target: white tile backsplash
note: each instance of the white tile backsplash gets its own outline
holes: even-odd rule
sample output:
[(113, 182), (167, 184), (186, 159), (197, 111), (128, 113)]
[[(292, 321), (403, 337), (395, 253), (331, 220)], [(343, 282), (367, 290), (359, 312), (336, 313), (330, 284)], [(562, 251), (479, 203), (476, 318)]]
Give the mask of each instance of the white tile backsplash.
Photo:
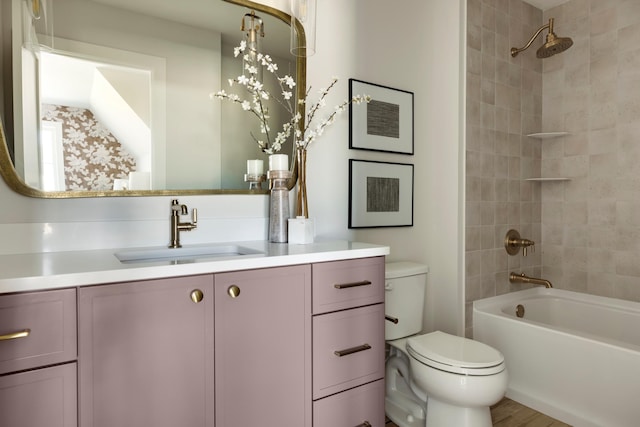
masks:
[[(165, 220), (85, 222), (53, 223), (0, 224), (0, 234), (10, 245), (0, 245), (0, 255), (45, 252), (88, 250), (111, 248), (124, 248), (168, 245), (170, 238), (169, 219)], [(197, 229), (181, 233), (181, 244), (213, 243), (217, 242), (263, 240), (267, 239), (268, 218), (229, 218), (227, 219), (209, 219), (199, 220)]]
[[(168, 244), (170, 239), (170, 207), (171, 197), (155, 198), (116, 199), (119, 209), (112, 209), (99, 211), (85, 209), (84, 212), (75, 212), (74, 216), (65, 221), (0, 223), (0, 234), (3, 238), (0, 248), (0, 255), (13, 254), (155, 246), (163, 246)], [(216, 196), (190, 196), (178, 197), (180, 203), (185, 203), (190, 209), (198, 208), (198, 226), (194, 231), (180, 233), (182, 244), (211, 243), (233, 241), (265, 240), (267, 238), (269, 197), (260, 195), (235, 196), (231, 195), (218, 195)], [(73, 200), (52, 201), (46, 204), (52, 206), (69, 203), (73, 205)], [(95, 205), (103, 204), (104, 200), (95, 200)], [(183, 221), (190, 221), (191, 216), (185, 216)], [(51, 215), (59, 218), (65, 215)]]

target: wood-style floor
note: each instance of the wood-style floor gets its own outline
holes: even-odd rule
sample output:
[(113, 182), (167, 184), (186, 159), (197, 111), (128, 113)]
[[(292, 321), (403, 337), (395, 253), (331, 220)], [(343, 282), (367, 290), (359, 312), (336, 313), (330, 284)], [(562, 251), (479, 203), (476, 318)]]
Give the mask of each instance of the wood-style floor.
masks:
[[(571, 427), (569, 425), (549, 417), (510, 399), (505, 398), (490, 408), (494, 427)], [(393, 422), (388, 421), (385, 427), (397, 427)]]

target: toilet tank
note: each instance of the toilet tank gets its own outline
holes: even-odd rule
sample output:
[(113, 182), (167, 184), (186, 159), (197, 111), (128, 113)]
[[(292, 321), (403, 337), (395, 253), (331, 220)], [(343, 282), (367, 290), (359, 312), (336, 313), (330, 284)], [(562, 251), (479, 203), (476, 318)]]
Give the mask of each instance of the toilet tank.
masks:
[(385, 315), (398, 319), (398, 323), (394, 323), (388, 320), (385, 321), (385, 340), (393, 340), (409, 336), (420, 332), (422, 328), (423, 311), (426, 286), (426, 276), (429, 268), (425, 265), (411, 262), (390, 262), (385, 265)]

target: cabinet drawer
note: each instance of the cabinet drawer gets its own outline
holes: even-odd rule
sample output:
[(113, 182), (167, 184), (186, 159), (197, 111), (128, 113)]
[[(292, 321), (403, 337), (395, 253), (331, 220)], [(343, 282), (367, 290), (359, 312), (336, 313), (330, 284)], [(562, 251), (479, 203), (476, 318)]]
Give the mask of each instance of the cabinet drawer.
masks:
[(313, 398), (316, 399), (379, 379), (384, 377), (384, 304), (370, 306), (337, 312), (313, 317)]
[(17, 373), (0, 377), (0, 422), (3, 426), (64, 427), (77, 427), (77, 421), (77, 373), (76, 362), (52, 367)]
[(385, 427), (385, 421), (385, 396), (384, 379), (373, 382), (314, 402), (313, 415), (314, 420), (313, 427), (360, 427), (369, 425), (373, 427)]
[(0, 345), (0, 374), (47, 365), (75, 360), (77, 355), (76, 310), (76, 296), (75, 289), (60, 290), (0, 296)]
[(312, 271), (313, 293), (313, 314), (323, 313), (384, 302), (384, 257), (375, 257), (359, 259), (313, 264)]

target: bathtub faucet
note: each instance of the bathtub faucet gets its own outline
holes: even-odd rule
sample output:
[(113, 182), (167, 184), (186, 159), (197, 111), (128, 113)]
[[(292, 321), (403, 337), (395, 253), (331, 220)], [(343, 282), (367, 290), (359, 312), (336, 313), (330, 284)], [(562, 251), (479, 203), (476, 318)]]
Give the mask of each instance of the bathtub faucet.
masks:
[(545, 286), (547, 288), (551, 288), (553, 287), (551, 282), (547, 280), (538, 278), (529, 277), (522, 273), (519, 275), (515, 273), (511, 272), (508, 280), (512, 283), (525, 283), (530, 284), (528, 283)]

